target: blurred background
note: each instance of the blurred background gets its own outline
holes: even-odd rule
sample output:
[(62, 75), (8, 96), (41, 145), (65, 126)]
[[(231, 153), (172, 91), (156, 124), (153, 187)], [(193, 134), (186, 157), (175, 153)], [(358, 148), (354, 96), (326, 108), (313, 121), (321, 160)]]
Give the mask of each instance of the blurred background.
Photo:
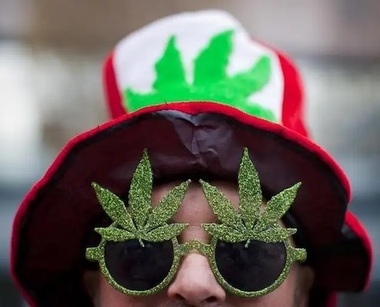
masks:
[(350, 207), (361, 219), (369, 231), (375, 246), (375, 261), (371, 288), (363, 295), (344, 294), (340, 296), (339, 306), (380, 306), (380, 266), (378, 262), (380, 251), (380, 208), (378, 204), (380, 197), (379, 181), (380, 165), (380, 0), (324, 0), (314, 1), (292, 0), (239, 0), (235, 1), (209, 0), (178, 1), (173, 0), (149, 1), (139, 0), (85, 1), (67, 0), (63, 1), (39, 0), (0, 0), (0, 307), (24, 306), (9, 276), (9, 247), (12, 221), (17, 207), (26, 192), (36, 180), (41, 177), (63, 145), (74, 135), (103, 122), (107, 119), (102, 89), (101, 70), (103, 59), (119, 40), (127, 34), (149, 22), (166, 15), (183, 11), (210, 8), (219, 8), (229, 11), (238, 18), (253, 36), (285, 51), (294, 58), (300, 69), (305, 82), (307, 103), (306, 114), (310, 129), (315, 140), (336, 158), (346, 171), (351, 180), (353, 191), (353, 199)]

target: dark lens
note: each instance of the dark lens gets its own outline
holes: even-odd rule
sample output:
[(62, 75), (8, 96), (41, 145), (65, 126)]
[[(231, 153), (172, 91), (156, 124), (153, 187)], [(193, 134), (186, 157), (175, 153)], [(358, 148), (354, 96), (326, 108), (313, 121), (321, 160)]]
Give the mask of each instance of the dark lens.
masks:
[(245, 242), (233, 243), (227, 243), (219, 240), (216, 245), (215, 258), (218, 269), (223, 278), (233, 287), (244, 291), (251, 292), (261, 290), (273, 284), (282, 272), (286, 262), (286, 249), (284, 243), (267, 243), (260, 241), (252, 240), (246, 249)]
[(115, 281), (120, 285), (127, 289), (141, 291), (148, 290), (160, 284), (169, 272), (173, 262), (173, 246), (171, 241), (157, 242), (151, 242), (143, 241), (144, 247), (141, 246), (138, 240), (129, 240), (124, 242), (107, 242), (105, 246), (105, 262), (109, 272)]

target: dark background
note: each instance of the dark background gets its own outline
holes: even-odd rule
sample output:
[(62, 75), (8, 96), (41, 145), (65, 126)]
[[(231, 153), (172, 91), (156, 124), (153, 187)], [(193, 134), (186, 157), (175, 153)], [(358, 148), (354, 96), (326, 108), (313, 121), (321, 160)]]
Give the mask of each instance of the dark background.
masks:
[(373, 240), (375, 260), (371, 286), (364, 295), (347, 294), (341, 295), (340, 306), (380, 306), (380, 267), (377, 260), (380, 253), (380, 208), (378, 204), (380, 197), (379, 181), (380, 167), (380, 37), (380, 0), (323, 0), (315, 1), (293, 0), (240, 0), (234, 1), (210, 0), (180, 1), (114, 0), (110, 1), (92, 0), (77, 1), (73, 0), (0, 0), (0, 307), (22, 306), (22, 302), (9, 278), (9, 250), (11, 226), (15, 211), (25, 193), (37, 179), (41, 177), (62, 146), (73, 136), (106, 120), (101, 80), (101, 65), (105, 56), (123, 36), (156, 18), (182, 11), (209, 8), (219, 8), (229, 11), (238, 18), (253, 36), (285, 51), (295, 59), (304, 78), (307, 102), (306, 117), (314, 139), (337, 159), (346, 171), (351, 181), (354, 195), (350, 207), (362, 220)]

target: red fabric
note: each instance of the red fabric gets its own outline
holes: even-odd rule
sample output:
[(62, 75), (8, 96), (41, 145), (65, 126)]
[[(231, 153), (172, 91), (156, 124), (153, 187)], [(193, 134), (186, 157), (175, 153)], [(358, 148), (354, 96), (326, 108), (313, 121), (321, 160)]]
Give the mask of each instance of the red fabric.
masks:
[[(73, 139), (63, 150), (41, 181), (34, 186), (23, 202), (16, 216), (12, 241), (12, 274), (17, 277), (17, 264), (16, 259), (20, 249), (19, 242), (21, 234), (20, 230), (35, 210), (32, 206), (37, 197), (44, 187), (55, 175), (57, 171), (62, 165), (69, 154), (79, 145), (86, 142), (90, 137), (98, 135), (103, 131), (110, 129), (114, 132), (113, 128), (119, 123), (125, 122), (144, 114), (160, 110), (179, 110), (189, 114), (206, 113), (212, 112), (226, 114), (241, 121), (248, 126), (254, 126), (263, 131), (269, 131), (281, 137), (299, 145), (315, 155), (316, 159), (321, 159), (325, 161), (335, 175), (345, 188), (348, 194), (348, 183), (343, 173), (335, 163), (324, 151), (309, 140), (294, 132), (279, 125), (252, 117), (240, 111), (227, 106), (217, 104), (208, 102), (175, 103), (167, 105), (156, 106), (141, 110), (118, 118), (110, 122), (96, 128)], [(81, 170), (71, 169), (72, 176), (77, 177), (82, 175)], [(64, 212), (55, 212), (63, 218)], [(130, 136), (138, 141), (139, 135)], [(67, 212), (72, 218), (76, 218), (71, 212)], [(60, 199), (60, 195), (56, 195), (54, 199)], [(68, 237), (76, 236), (69, 233)], [(68, 182), (75, 183), (70, 178)], [(278, 144), (275, 140), (271, 143)], [(101, 174), (106, 175), (101, 169)], [(120, 190), (126, 189), (125, 185)], [(83, 218), (83, 214), (77, 217)], [(362, 235), (366, 239), (364, 231)], [(318, 236), (313, 240), (319, 240)], [(356, 226), (355, 229), (361, 229)], [(56, 261), (57, 259), (50, 259)]]
[(337, 294), (335, 293), (331, 293), (329, 296), (325, 307), (336, 307), (337, 305)]
[[(373, 252), (373, 248), (369, 237), (368, 234), (363, 226), (359, 220), (349, 211), (347, 211), (346, 214), (345, 219), (346, 225), (348, 225), (354, 232), (357, 237), (359, 237), (362, 243), (367, 251), (367, 253), (370, 257), (369, 260), (371, 268), (373, 264), (373, 257), (374, 259)], [(371, 275), (367, 275), (367, 280), (364, 289), (367, 289), (369, 285)]]
[[(316, 160), (320, 159), (326, 163), (342, 185), (345, 190), (347, 195), (349, 195), (349, 186), (346, 178), (344, 174), (328, 154), (319, 147), (303, 136), (279, 125), (253, 117), (231, 107), (209, 102), (188, 102), (186, 103), (174, 103), (165, 105), (155, 106), (137, 111), (133, 113), (122, 116), (81, 135), (71, 140), (59, 155), (42, 179), (32, 189), (23, 202), (15, 218), (14, 229), (12, 240), (11, 270), (17, 281), (18, 272), (17, 271), (17, 257), (20, 252), (20, 241), (22, 234), (21, 230), (32, 216), (37, 212), (34, 205), (47, 183), (54, 179), (54, 177), (71, 152), (73, 152), (79, 145), (83, 145), (90, 137), (99, 135), (101, 132), (110, 130), (115, 132), (114, 127), (120, 123), (129, 122), (141, 115), (161, 110), (176, 110), (195, 115), (199, 113), (203, 114), (208, 113), (214, 113), (225, 114), (232, 118), (235, 118), (248, 127), (253, 126), (263, 131), (267, 131), (272, 133), (278, 137), (289, 140), (294, 147), (299, 146), (314, 154)], [(369, 241), (364, 231), (358, 223), (353, 223), (354, 219), (348, 215), (348, 223), (352, 226), (354, 231), (359, 232), (360, 237), (370, 246)], [(70, 179), (82, 176), (81, 169), (72, 169), (71, 167), (69, 181), (73, 183), (73, 190), (75, 190), (75, 179)], [(85, 219), (84, 215), (73, 216), (72, 212), (67, 212), (66, 216), (61, 212), (57, 214), (62, 218), (72, 218)], [(29, 303), (33, 305), (33, 301), (22, 289), (22, 285), (18, 283), (20, 289), (24, 294)], [(52, 210), (54, 210), (54, 199), (60, 199), (60, 195), (56, 194), (51, 199)], [(76, 235), (75, 233), (70, 233), (70, 229), (65, 229), (65, 236), (72, 237)], [(93, 151), (93, 155), (98, 157), (103, 155), (103, 150)], [(125, 139), (123, 141), (131, 144), (135, 144), (133, 140)], [(43, 266), (52, 261), (57, 261), (58, 257), (45, 262)], [(272, 144), (280, 144), (279, 140), (273, 139)], [(106, 176), (106, 170), (101, 169), (100, 173)], [(79, 250), (79, 246), (73, 245), (71, 248)], [(121, 186), (120, 191), (125, 190), (126, 186)], [(268, 154), (272, 151), (269, 147), (264, 147), (269, 151)], [(86, 214), (90, 215), (92, 214), (89, 210)], [(104, 154), (104, 158), (107, 159), (107, 154)], [(333, 235), (329, 238), (335, 240)], [(62, 260), (57, 262), (64, 264)], [(323, 238), (316, 237), (318, 240)], [(111, 151), (116, 148), (110, 148)], [(39, 226), (38, 222), (35, 227)], [(34, 230), (31, 234), (36, 233)], [(52, 219), (51, 223), (55, 223)], [(39, 235), (43, 235), (44, 231)], [(108, 146), (103, 145), (103, 148)], [(169, 151), (173, 149), (168, 148)]]
[(10, 266), (11, 272), (10, 272), (16, 287), (24, 299), (28, 304), (28, 305), (32, 307), (36, 306), (34, 300), (28, 291), (24, 287), (21, 282), (17, 277), (16, 266), (17, 268), (17, 255), (19, 250), (18, 243), (20, 239), (21, 235), (21, 230), (22, 218), (28, 214), (29, 204), (30, 200), (34, 199), (33, 194), (37, 191), (38, 187), (43, 185), (42, 180), (36, 184), (28, 194), (20, 206), (17, 212), (15, 219), (14, 219), (11, 243)]
[[(49, 180), (63, 161), (63, 160), (76, 144), (80, 143), (92, 135), (108, 129), (120, 122), (131, 119), (138, 116), (143, 113), (149, 113), (158, 110), (163, 110), (167, 109), (174, 110), (179, 110), (191, 114), (195, 114), (202, 110), (207, 110), (208, 112), (223, 113), (227, 114), (240, 120), (241, 122), (249, 125), (252, 124), (252, 117), (238, 110), (226, 106), (213, 103), (204, 102), (198, 103), (193, 102), (191, 103), (175, 103), (168, 105), (150, 107), (127, 115), (116, 119), (79, 136), (70, 141), (68, 145), (62, 151), (49, 169), (44, 177), (32, 190), (27, 196), (22, 205), (18, 214), (18, 216), (23, 212), (27, 204), (34, 199), (35, 192)], [(278, 125), (256, 118), (255, 123), (256, 127), (263, 130), (272, 132), (281, 136), (315, 153), (330, 166), (349, 195), (349, 185), (347, 179), (342, 171), (327, 153), (310, 141), (293, 132)], [(15, 226), (18, 221), (16, 216)]]
[(284, 80), (283, 108), (282, 111), (282, 121), (285, 126), (297, 132), (306, 137), (309, 135), (305, 127), (304, 122), (304, 110), (303, 106), (304, 102), (302, 83), (298, 72), (294, 64), (286, 57), (281, 53), (276, 53), (279, 57), (281, 68), (283, 72)]
[[(237, 119), (242, 123), (274, 134), (306, 149), (327, 165), (335, 175), (346, 193), (348, 201), (351, 196), (349, 182), (341, 169), (331, 157), (322, 149), (307, 138), (308, 134), (303, 121), (303, 99), (302, 84), (298, 73), (294, 65), (283, 55), (276, 51), (279, 57), (280, 64), (284, 75), (284, 95), (282, 120), (283, 126), (257, 118), (225, 105), (208, 102), (173, 103), (165, 105), (154, 106), (139, 110), (133, 113), (125, 115), (126, 111), (123, 106), (121, 93), (118, 89), (113, 63), (113, 52), (107, 57), (104, 67), (104, 83), (107, 102), (110, 115), (116, 119), (78, 136), (69, 142), (54, 162), (45, 175), (30, 191), (22, 203), (16, 216), (13, 228), (11, 259), (11, 271), (21, 292), (31, 306), (35, 306), (33, 300), (25, 290), (17, 277), (17, 257), (20, 248), (19, 243), (22, 235), (21, 230), (27, 218), (31, 213), (31, 204), (35, 201), (40, 192), (53, 177), (62, 165), (69, 154), (78, 145), (85, 142), (90, 137), (112, 128), (119, 123), (131, 120), (143, 114), (163, 110), (176, 110), (191, 114), (196, 114), (206, 112), (225, 114)], [(352, 214), (346, 213), (346, 223), (361, 240), (367, 252), (372, 256), (371, 244), (363, 228)], [(327, 307), (335, 307), (336, 297), (333, 293)]]
[[(303, 136), (307, 137), (308, 133), (303, 122), (303, 98), (302, 83), (298, 72), (293, 63), (285, 56), (273, 48), (270, 47), (279, 57), (281, 67), (283, 71), (284, 79), (284, 91), (283, 108), (282, 121), (284, 126), (297, 132)], [(106, 60), (104, 68), (104, 79), (107, 98), (107, 105), (112, 118), (115, 118), (127, 113), (122, 104), (122, 98), (118, 89), (113, 64), (113, 53), (111, 53)], [(351, 192), (348, 180), (342, 170), (328, 154), (324, 152), (323, 156), (326, 160), (326, 162), (331, 164), (336, 172), (339, 173), (339, 177), (342, 178), (344, 187), (349, 192), (349, 200), (351, 197)], [(221, 109), (221, 104), (215, 104), (210, 108), (217, 111)], [(245, 118), (249, 121), (252, 116), (245, 113), (245, 116), (241, 116), (243, 122), (248, 122), (243, 118)], [(145, 108), (148, 110), (154, 110), (155, 106), (152, 108)], [(238, 110), (236, 110), (237, 113), (244, 114)], [(312, 143), (314, 147), (318, 145)], [(186, 105), (184, 110), (182, 111), (186, 111)], [(230, 109), (228, 112), (232, 112)]]
[(304, 122), (304, 100), (303, 83), (297, 68), (291, 59), (282, 52), (274, 47), (254, 37), (253, 40), (272, 50), (278, 57), (280, 64), (284, 80), (284, 89), (282, 106), (282, 122), (284, 126), (297, 132), (306, 137), (310, 137)]
[(111, 118), (115, 118), (125, 114), (125, 110), (122, 104), (122, 97), (118, 88), (114, 69), (113, 64), (113, 52), (106, 58), (103, 68), (103, 79), (104, 89), (106, 96), (106, 100), (108, 108), (109, 113)]

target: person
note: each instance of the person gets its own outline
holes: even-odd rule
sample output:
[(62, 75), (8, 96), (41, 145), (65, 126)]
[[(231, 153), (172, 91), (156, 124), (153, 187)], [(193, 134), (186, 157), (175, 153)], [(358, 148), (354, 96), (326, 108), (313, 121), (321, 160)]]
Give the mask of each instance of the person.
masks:
[(104, 81), (111, 120), (71, 140), (58, 156), (44, 176), (27, 194), (16, 215), (13, 228), (11, 268), (14, 279), (27, 302), (33, 306), (312, 306), (335, 306), (337, 291), (362, 291), (368, 283), (371, 264), (371, 245), (365, 230), (347, 207), (350, 197), (349, 183), (343, 171), (327, 153), (310, 139), (304, 124), (302, 84), (297, 69), (287, 57), (275, 49), (251, 39), (239, 22), (225, 12), (211, 10), (199, 12), (183, 13), (158, 20), (131, 34), (118, 43), (105, 62)]

